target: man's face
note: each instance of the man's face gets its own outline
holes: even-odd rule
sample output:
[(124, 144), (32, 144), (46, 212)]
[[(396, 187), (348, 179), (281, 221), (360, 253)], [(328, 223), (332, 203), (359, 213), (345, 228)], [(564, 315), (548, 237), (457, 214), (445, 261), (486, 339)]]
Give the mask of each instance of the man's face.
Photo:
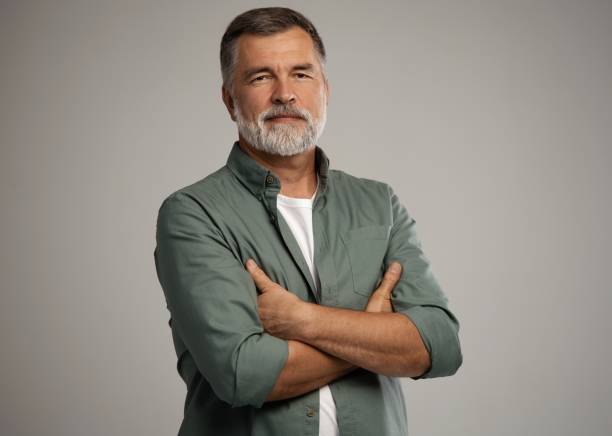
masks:
[(223, 89), (223, 99), (238, 127), (239, 133), (253, 148), (272, 154), (290, 156), (303, 152), (315, 144), (323, 130), (326, 120), (326, 107), (329, 90), (316, 54), (313, 42), (309, 35), (299, 27), (294, 27), (286, 31), (268, 36), (243, 34), (237, 41), (238, 56), (233, 78), (233, 94)]

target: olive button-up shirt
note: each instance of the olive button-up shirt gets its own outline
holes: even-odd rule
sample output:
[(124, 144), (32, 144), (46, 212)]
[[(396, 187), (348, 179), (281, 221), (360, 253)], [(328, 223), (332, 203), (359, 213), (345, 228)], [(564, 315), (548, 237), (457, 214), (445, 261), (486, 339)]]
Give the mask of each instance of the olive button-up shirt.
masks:
[[(157, 272), (170, 314), (170, 325), (177, 356), (177, 371), (188, 387), (179, 435), (317, 436), (319, 426), (319, 389), (297, 397), (279, 401), (265, 402), (287, 360), (288, 343), (264, 331), (258, 316), (256, 287), (243, 263), (252, 257), (270, 278), (305, 301), (326, 306), (363, 310), (387, 267), (394, 259), (403, 265), (403, 273), (392, 294), (393, 311), (404, 314), (415, 324), (430, 355), (431, 367), (419, 379), (453, 375), (462, 364), (458, 320), (448, 307), (448, 301), (435, 278), (415, 232), (415, 222), (389, 185), (377, 181), (354, 177), (342, 171), (329, 168), (329, 159), (320, 147), (316, 146), (316, 163), (319, 185), (313, 204), (314, 260), (321, 281), (318, 291), (298, 244), (275, 204), (281, 181), (277, 175), (258, 164), (235, 141), (225, 166), (204, 178), (169, 195), (159, 209), (154, 257)], [(340, 435), (407, 435), (406, 409), (399, 378), (380, 375), (360, 368), (329, 384), (335, 402)]]

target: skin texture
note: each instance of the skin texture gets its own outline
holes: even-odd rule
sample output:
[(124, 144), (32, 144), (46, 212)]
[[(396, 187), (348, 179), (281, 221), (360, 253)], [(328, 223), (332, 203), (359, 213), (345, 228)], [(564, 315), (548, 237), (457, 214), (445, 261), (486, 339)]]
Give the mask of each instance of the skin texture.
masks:
[[(264, 328), (269, 334), (288, 340), (289, 352), (287, 361), (267, 399), (271, 401), (294, 397), (321, 387), (359, 367), (382, 374), (400, 376), (419, 376), (430, 366), (429, 355), (414, 324), (406, 316), (392, 312), (390, 294), (401, 274), (401, 266), (399, 271), (387, 271), (381, 283), (372, 295), (364, 312), (325, 307), (305, 302), (270, 280), (255, 263), (247, 262), (246, 267), (251, 274), (260, 293), (258, 297), (258, 310)], [(234, 111), (237, 104), (245, 119), (254, 121), (264, 111), (275, 105), (292, 105), (309, 111), (315, 120), (319, 118), (328, 104), (330, 88), (318, 59), (311, 37), (300, 28), (295, 27), (270, 36), (243, 35), (237, 40), (238, 52), (232, 90), (222, 87), (222, 98), (232, 120), (236, 121)], [(303, 152), (292, 156), (283, 156), (266, 153), (255, 149), (239, 134), (240, 147), (255, 160), (280, 178), (282, 195), (299, 198), (311, 198), (316, 189), (315, 144)], [(297, 119), (266, 120), (265, 123), (292, 123), (304, 127), (304, 121)]]

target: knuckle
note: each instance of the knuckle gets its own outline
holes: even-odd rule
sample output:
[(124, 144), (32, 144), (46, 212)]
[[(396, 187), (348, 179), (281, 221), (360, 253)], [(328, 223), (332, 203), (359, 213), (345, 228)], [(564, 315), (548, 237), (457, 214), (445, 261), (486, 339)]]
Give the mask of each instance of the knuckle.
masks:
[(389, 280), (394, 282), (398, 281), (400, 277), (400, 273), (396, 271), (389, 271), (387, 272)]
[(383, 282), (388, 286), (395, 282), (396, 281), (396, 277), (392, 274), (394, 273), (386, 273), (384, 277)]

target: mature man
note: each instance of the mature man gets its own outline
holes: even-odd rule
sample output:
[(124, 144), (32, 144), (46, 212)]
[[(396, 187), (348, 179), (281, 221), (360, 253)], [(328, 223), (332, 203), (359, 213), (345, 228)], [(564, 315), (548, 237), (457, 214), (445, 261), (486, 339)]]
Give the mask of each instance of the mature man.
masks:
[(413, 221), (389, 185), (329, 169), (329, 159), (316, 143), (324, 127), (330, 89), (325, 73), (325, 48), (315, 28), (304, 16), (287, 8), (265, 8), (246, 11), (231, 22), (221, 41), (222, 97), (240, 137), (233, 145), (226, 165), (205, 178), (170, 195), (160, 207), (157, 226), (156, 268), (171, 316), (170, 323), (178, 359), (177, 369), (188, 389), (180, 435), (407, 435), (406, 409), (398, 376), (418, 379), (453, 375), (462, 363), (457, 320), (450, 310), (417, 238)]

